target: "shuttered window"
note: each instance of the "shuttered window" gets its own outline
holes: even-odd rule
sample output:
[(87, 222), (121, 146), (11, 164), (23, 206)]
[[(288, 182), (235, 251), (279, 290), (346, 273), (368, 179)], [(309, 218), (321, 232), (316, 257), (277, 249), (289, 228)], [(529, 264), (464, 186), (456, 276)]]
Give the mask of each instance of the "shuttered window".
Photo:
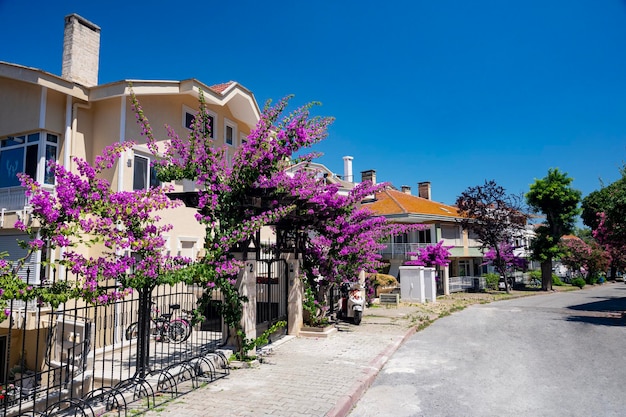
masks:
[[(20, 247), (18, 243), (21, 240), (26, 242), (30, 241), (30, 237), (25, 234), (16, 234), (12, 235), (0, 235), (0, 253), (4, 252), (8, 253), (8, 257), (2, 258), (11, 262), (15, 262), (27, 255), (27, 250)], [(23, 267), (18, 272), (19, 278), (32, 284), (39, 284), (39, 276), (38, 267), (35, 254), (33, 253), (26, 261)]]

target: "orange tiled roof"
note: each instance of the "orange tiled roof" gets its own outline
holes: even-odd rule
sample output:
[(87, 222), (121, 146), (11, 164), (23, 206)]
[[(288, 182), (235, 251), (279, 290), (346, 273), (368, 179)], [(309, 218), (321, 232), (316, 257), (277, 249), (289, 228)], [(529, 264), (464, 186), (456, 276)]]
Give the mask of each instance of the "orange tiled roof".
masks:
[(209, 87), (210, 89), (218, 94), (222, 94), (228, 87), (235, 83), (234, 81), (230, 81), (226, 83), (217, 84)]
[(452, 218), (459, 217), (456, 207), (447, 205), (392, 189), (386, 189), (376, 194), (376, 201), (365, 205), (378, 215), (416, 214), (449, 217)]

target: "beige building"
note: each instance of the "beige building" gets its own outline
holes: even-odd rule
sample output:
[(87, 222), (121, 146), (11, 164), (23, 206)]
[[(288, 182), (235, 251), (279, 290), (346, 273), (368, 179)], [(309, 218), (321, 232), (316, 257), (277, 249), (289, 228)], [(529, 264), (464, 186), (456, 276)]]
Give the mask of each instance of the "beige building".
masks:
[[(444, 246), (450, 247), (451, 261), (449, 265), (439, 271), (439, 291), (445, 294), (473, 285), (473, 278), (481, 275), (483, 271), (483, 256), (480, 243), (471, 231), (464, 230), (459, 223), (460, 218), (455, 207), (431, 200), (431, 182), (419, 182), (417, 195), (413, 195), (409, 186), (402, 186), (400, 191), (389, 187), (377, 193), (375, 198), (364, 205), (369, 208), (377, 215), (384, 216), (389, 222), (405, 224), (424, 224), (426, 229), (418, 231), (414, 231), (390, 237), (382, 252), (383, 259), (389, 263), (391, 275), (397, 276), (400, 266), (412, 258), (409, 254), (417, 252), (418, 248), (436, 244), (442, 240)], [(376, 183), (376, 172), (371, 170), (362, 173), (363, 180), (370, 180)]]
[[(202, 90), (209, 109), (215, 146), (226, 146), (229, 162), (235, 150), (259, 120), (260, 110), (253, 94), (237, 82), (209, 85), (194, 79), (179, 81), (123, 80), (103, 85), (98, 85), (100, 27), (73, 13), (65, 18), (62, 75), (58, 76), (36, 69), (0, 61), (0, 252), (7, 252), (13, 261), (26, 255), (16, 241), (29, 238), (13, 227), (17, 220), (29, 221), (29, 206), (16, 174), (25, 172), (53, 191), (54, 178), (47, 168), (47, 160), (54, 159), (75, 170), (71, 157), (81, 157), (92, 163), (105, 147), (116, 142), (132, 141), (136, 143), (107, 174), (114, 190), (130, 190), (148, 187), (156, 181), (150, 168), (151, 157), (131, 107), (129, 82), (138, 97), (157, 138), (167, 139), (166, 125), (171, 126), (181, 137), (185, 137), (198, 109), (198, 97)], [(164, 221), (175, 226), (167, 238), (167, 250), (171, 253), (196, 258), (202, 248), (204, 233), (193, 217), (194, 209), (182, 207), (166, 214)], [(33, 283), (38, 283), (51, 273), (40, 267), (42, 259), (59, 255), (36, 253), (19, 273)], [(195, 184), (181, 182), (174, 184), (177, 191), (191, 191)]]

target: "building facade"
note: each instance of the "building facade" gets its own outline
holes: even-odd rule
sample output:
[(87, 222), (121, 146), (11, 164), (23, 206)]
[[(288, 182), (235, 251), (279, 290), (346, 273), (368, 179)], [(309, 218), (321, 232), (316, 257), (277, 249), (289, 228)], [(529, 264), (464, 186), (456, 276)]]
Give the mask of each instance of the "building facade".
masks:
[[(23, 171), (54, 191), (54, 178), (47, 164), (51, 160), (56, 160), (71, 170), (76, 170), (72, 158), (79, 157), (91, 163), (107, 146), (118, 142), (133, 141), (136, 145), (118, 160), (116, 165), (105, 174), (115, 190), (120, 191), (145, 188), (158, 183), (150, 166), (152, 157), (130, 105), (131, 85), (150, 121), (156, 137), (167, 140), (166, 124), (183, 137), (188, 133), (199, 106), (198, 96), (203, 93), (211, 118), (211, 131), (215, 146), (226, 146), (226, 157), (230, 161), (235, 151), (259, 120), (260, 110), (253, 94), (237, 82), (209, 85), (194, 79), (178, 81), (124, 80), (103, 85), (98, 85), (98, 72), (100, 28), (80, 16), (73, 14), (66, 17), (63, 56), (63, 74), (59, 76), (11, 63), (0, 62), (0, 247), (0, 252), (7, 252), (12, 261), (27, 255), (17, 242), (29, 238), (14, 227), (16, 221), (29, 222), (29, 204), (17, 177)], [(194, 209), (182, 207), (164, 215), (164, 221), (174, 225), (166, 249), (172, 254), (196, 258), (202, 249), (204, 234), (193, 217)], [(34, 253), (19, 274), (36, 285), (49, 274), (40, 262), (59, 255), (50, 253)], [(192, 191), (195, 184), (180, 181), (174, 184), (176, 191)]]

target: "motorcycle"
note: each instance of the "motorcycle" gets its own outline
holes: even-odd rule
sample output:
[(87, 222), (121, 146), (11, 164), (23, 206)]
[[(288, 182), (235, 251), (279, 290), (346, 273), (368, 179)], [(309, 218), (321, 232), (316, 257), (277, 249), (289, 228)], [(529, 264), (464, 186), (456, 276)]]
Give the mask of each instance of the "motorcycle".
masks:
[(362, 319), (365, 298), (362, 290), (359, 284), (353, 284), (343, 283), (341, 286), (341, 295), (338, 301), (337, 316), (342, 319), (351, 319), (355, 325), (359, 325)]

